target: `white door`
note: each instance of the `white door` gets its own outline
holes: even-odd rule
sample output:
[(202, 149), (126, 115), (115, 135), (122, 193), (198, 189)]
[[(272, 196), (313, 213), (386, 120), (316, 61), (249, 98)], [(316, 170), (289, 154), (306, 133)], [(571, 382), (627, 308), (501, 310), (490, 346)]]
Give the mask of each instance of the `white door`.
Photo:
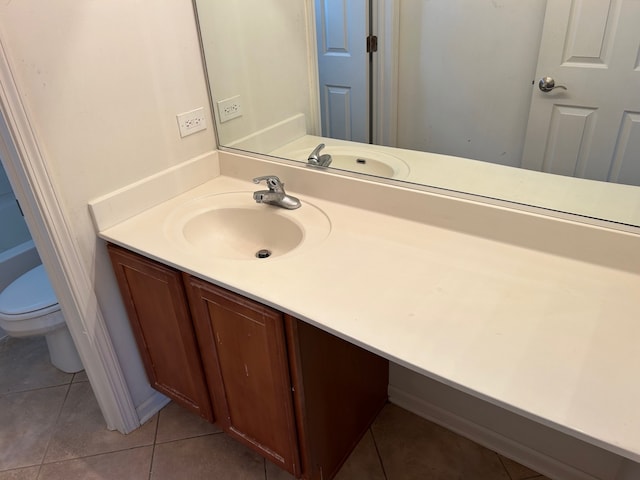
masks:
[(321, 115), (323, 136), (366, 143), (369, 142), (369, 56), (366, 50), (366, 40), (368, 29), (369, 16), (367, 0), (316, 0), (315, 5), (320, 93)]
[[(522, 162), (524, 168), (559, 174), (606, 181), (640, 185), (640, 0), (548, 0)], [(554, 78), (556, 85), (566, 86), (566, 90), (558, 88), (546, 93), (537, 88), (539, 80), (546, 76)]]

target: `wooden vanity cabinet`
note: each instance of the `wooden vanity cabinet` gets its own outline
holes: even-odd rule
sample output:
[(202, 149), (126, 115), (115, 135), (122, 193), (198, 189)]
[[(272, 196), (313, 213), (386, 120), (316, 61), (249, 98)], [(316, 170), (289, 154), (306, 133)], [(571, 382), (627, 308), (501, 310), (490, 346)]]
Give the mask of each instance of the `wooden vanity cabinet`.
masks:
[(297, 477), (312, 480), (332, 479), (387, 401), (388, 363), (385, 359), (277, 310), (110, 244), (109, 251), (141, 353), (154, 387), (211, 421), (214, 413), (216, 422), (224, 431)]
[(150, 384), (156, 389), (176, 402), (211, 422), (214, 421), (212, 409), (194, 330), (180, 272), (119, 247), (109, 244), (108, 250), (126, 310)]
[(282, 313), (273, 309), (186, 274), (184, 278), (203, 358), (205, 371), (213, 400), (219, 426), (229, 434), (296, 476), (301, 474), (286, 343)]

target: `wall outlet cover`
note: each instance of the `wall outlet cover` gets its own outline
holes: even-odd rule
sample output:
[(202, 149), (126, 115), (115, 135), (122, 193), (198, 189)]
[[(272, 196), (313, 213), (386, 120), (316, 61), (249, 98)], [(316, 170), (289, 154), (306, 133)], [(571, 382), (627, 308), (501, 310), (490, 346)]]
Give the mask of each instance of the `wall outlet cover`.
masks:
[(203, 106), (191, 111), (182, 113), (177, 115), (177, 119), (181, 137), (185, 137), (202, 130), (206, 129), (206, 119)]
[(235, 96), (224, 100), (217, 101), (218, 110), (218, 114), (221, 124), (232, 119), (242, 116), (242, 107), (241, 103), (240, 94)]

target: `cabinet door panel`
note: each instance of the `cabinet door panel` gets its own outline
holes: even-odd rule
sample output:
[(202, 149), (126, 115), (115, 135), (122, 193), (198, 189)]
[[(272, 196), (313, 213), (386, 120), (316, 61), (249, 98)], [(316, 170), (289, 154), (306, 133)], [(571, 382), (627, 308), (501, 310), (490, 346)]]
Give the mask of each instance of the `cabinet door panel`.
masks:
[(213, 421), (213, 414), (194, 331), (185, 295), (180, 272), (109, 244), (108, 249), (136, 341), (152, 387), (211, 422)]
[(218, 422), (228, 433), (259, 452), (293, 474), (299, 474), (297, 441), (290, 379), (282, 313), (200, 280), (184, 275), (207, 376), (218, 415)]

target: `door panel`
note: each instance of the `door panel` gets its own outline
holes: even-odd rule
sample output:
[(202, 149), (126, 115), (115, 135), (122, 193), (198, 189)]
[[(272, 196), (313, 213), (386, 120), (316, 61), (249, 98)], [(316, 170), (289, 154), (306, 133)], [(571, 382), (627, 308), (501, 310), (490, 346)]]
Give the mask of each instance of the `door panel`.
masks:
[(605, 54), (610, 49), (605, 47), (611, 44), (613, 28), (607, 28), (612, 1), (602, 0), (594, 1), (576, 0), (573, 5), (573, 12), (570, 16), (564, 51), (563, 63), (602, 65), (606, 64)]
[(347, 139), (352, 138), (351, 126), (352, 122), (351, 107), (351, 88), (324, 85), (324, 95), (325, 101), (323, 111), (325, 118), (327, 118), (326, 135), (332, 138)]
[(609, 181), (623, 183), (621, 179), (627, 180), (623, 182), (635, 185), (640, 185), (640, 161), (638, 161), (638, 152), (640, 152), (640, 112), (625, 112), (623, 118), (619, 137), (616, 145), (612, 168)]
[(220, 426), (232, 436), (296, 476), (300, 473), (300, 468), (291, 384), (285, 338), (283, 314), (275, 310), (208, 283), (185, 274), (184, 278), (203, 359), (204, 367)]
[(110, 244), (108, 250), (121, 293), (143, 362), (152, 387), (211, 422), (214, 420), (194, 330), (182, 283), (181, 275), (178, 271)]
[[(637, 67), (640, 48), (640, 0), (554, 0), (547, 3), (546, 14), (522, 162), (524, 168), (599, 180), (640, 185), (640, 180), (635, 172), (640, 168), (640, 144), (637, 140), (637, 114), (640, 110), (640, 71)], [(537, 81), (544, 76), (553, 77), (557, 85), (565, 85), (568, 90), (557, 89), (545, 94), (538, 89)]]
[(587, 156), (589, 151), (590, 143), (597, 116), (597, 109), (588, 108), (554, 105), (552, 112), (549, 132), (548, 147), (545, 153), (543, 170), (570, 176), (577, 176), (584, 171)]
[(368, 19), (367, 0), (316, 0), (316, 21), (321, 113), (323, 136), (368, 143), (369, 139), (369, 91), (368, 86), (369, 78), (368, 55), (366, 51), (366, 42)]

